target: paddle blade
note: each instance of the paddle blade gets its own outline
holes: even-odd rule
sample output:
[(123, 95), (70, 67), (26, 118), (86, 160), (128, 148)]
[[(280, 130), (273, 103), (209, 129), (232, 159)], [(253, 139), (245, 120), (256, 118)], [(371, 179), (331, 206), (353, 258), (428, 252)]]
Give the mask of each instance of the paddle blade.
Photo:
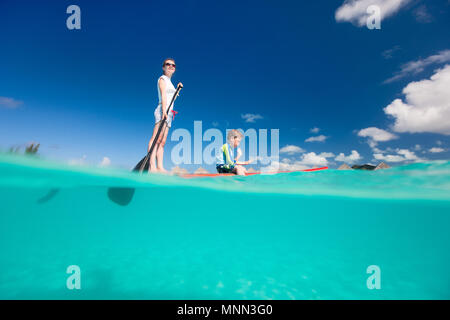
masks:
[(147, 158), (147, 162), (146, 160), (147, 156), (146, 156), (142, 158), (134, 168), (133, 171), (141, 171), (141, 167), (144, 162), (145, 160), (146, 161), (145, 166), (142, 169), (143, 173), (144, 172), (148, 171), (149, 167), (149, 162)]
[(49, 191), (44, 197), (43, 197), (37, 200), (37, 203), (42, 204), (47, 202), (52, 199), (52, 198), (56, 196), (56, 194), (61, 190), (58, 188), (54, 188), (50, 190)]
[(114, 188), (108, 188), (108, 192), (107, 193), (110, 200), (119, 205), (123, 206), (127, 206), (131, 201), (133, 197), (135, 192), (135, 188), (116, 188), (112, 187)]
[[(113, 188), (108, 188), (107, 194), (109, 199), (115, 203), (122, 206), (126, 206), (130, 203), (133, 198), (135, 190), (134, 188), (127, 188), (111, 187)], [(148, 168), (149, 161), (146, 161), (147, 156), (146, 156), (140, 160), (138, 164), (134, 167), (133, 171), (141, 171), (141, 168), (144, 162), (145, 161), (147, 162), (143, 168), (143, 172), (147, 172), (145, 171), (149, 169)]]

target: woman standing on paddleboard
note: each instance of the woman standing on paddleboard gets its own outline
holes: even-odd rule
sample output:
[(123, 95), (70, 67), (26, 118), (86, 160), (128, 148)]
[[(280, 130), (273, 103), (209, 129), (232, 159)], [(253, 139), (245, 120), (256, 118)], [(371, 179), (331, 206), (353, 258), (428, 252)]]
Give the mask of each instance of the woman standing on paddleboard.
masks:
[[(152, 172), (156, 172), (167, 173), (163, 166), (163, 162), (164, 146), (167, 138), (168, 132), (172, 122), (173, 116), (173, 104), (167, 115), (167, 109), (176, 91), (176, 90), (171, 81), (171, 78), (176, 69), (175, 59), (168, 58), (164, 60), (162, 70), (163, 68), (163, 75), (158, 80), (157, 86), (159, 101), (154, 113), (155, 119), (155, 124), (152, 136), (149, 142), (147, 152), (149, 152), (156, 135), (161, 121), (165, 121), (163, 129), (158, 138), (150, 156), (149, 171)], [(178, 86), (182, 85), (180, 82)], [(155, 159), (156, 161), (156, 167), (155, 164)]]

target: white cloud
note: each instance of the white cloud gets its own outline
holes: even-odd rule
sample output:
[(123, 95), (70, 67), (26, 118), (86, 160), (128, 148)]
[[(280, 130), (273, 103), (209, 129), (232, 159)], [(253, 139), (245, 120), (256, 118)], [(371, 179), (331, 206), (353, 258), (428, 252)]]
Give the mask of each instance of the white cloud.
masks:
[(245, 120), (245, 122), (249, 123), (253, 123), (257, 120), (259, 119), (263, 119), (263, 117), (261, 115), (257, 114), (252, 114), (249, 113), (245, 114), (241, 114), (241, 118)]
[(346, 156), (345, 155), (344, 153), (340, 153), (335, 159), (335, 161), (345, 162), (348, 163), (352, 163), (361, 159), (362, 158), (359, 153), (356, 150), (352, 150), (350, 155)]
[(315, 134), (319, 132), (321, 130), (317, 127), (315, 127), (311, 129), (310, 130), (311, 133), (315, 133)]
[(19, 106), (23, 104), (23, 102), (15, 99), (13, 98), (5, 97), (1, 97), (0, 95), (0, 107), (3, 107), (9, 109), (14, 109), (19, 107)]
[(404, 162), (406, 161), (411, 162), (415, 162), (422, 161), (424, 160), (416, 156), (414, 152), (410, 151), (407, 149), (396, 149), (396, 155), (386, 155), (379, 153), (377, 153), (373, 155), (376, 160), (379, 160), (389, 162)]
[(429, 23), (433, 21), (433, 17), (431, 15), (428, 11), (425, 5), (422, 5), (413, 11), (413, 14), (416, 20), (417, 21), (421, 23)]
[(395, 45), (393, 48), (389, 49), (386, 50), (382, 52), (382, 56), (386, 59), (390, 59), (394, 56), (392, 55), (399, 50), (400, 50), (400, 46), (399, 45)]
[(414, 152), (410, 151), (407, 149), (397, 149), (397, 154), (403, 155), (406, 160), (420, 160), (415, 154)]
[(432, 147), (434, 148), (430, 148), (429, 151), (429, 152), (433, 153), (437, 153), (444, 152), (445, 150), (445, 149), (437, 147)]
[(400, 71), (396, 72), (392, 77), (384, 81), (384, 83), (390, 83), (409, 75), (414, 75), (419, 73), (425, 70), (425, 68), (433, 64), (442, 64), (450, 61), (450, 50), (447, 49), (439, 52), (438, 54), (432, 55), (424, 59), (420, 59), (415, 61), (411, 61), (402, 65), (400, 68)]
[(297, 170), (300, 170), (309, 168), (312, 166), (326, 166), (328, 163), (327, 159), (323, 155), (319, 155), (314, 152), (308, 152), (310, 153), (303, 154), (300, 158), (299, 160), (294, 160), (284, 159), (282, 160), (282, 164), (287, 165), (292, 169), (293, 168), (302, 168)]
[(388, 155), (378, 154), (374, 154), (374, 158), (377, 160), (389, 162), (401, 162), (406, 160), (401, 156), (397, 155)]
[(305, 142), (323, 142), (329, 137), (322, 135), (318, 135), (320, 136), (311, 137), (305, 140)]
[(385, 152), (377, 147), (377, 142), (369, 140), (368, 143), (370, 147), (373, 151), (374, 152), (378, 153), (382, 153)]
[(332, 153), (330, 152), (323, 152), (318, 155), (321, 157), (328, 158), (336, 156)]
[(358, 136), (371, 138), (373, 141), (382, 142), (392, 140), (398, 137), (395, 136), (395, 135), (385, 130), (374, 127), (367, 127), (369, 128), (362, 129), (358, 132)]
[(385, 130), (374, 127), (367, 127), (369, 128), (362, 129), (358, 132), (358, 136), (365, 137), (367, 137), (369, 146), (376, 152), (380, 154), (381, 150), (377, 148), (378, 142), (382, 142), (392, 140), (397, 138), (397, 136)]
[(442, 145), (442, 141), (438, 140), (435, 142), (439, 145)]
[(335, 14), (335, 18), (337, 22), (350, 22), (359, 26), (360, 27), (366, 26), (366, 22), (368, 17), (371, 15), (367, 13), (367, 8), (372, 5), (378, 6), (380, 8), (382, 19), (386, 18), (393, 15), (400, 10), (400, 8), (406, 4), (411, 0), (345, 0), (343, 4), (336, 10)]
[(275, 161), (271, 162), (270, 166), (265, 167), (261, 168), (262, 173), (263, 172), (290, 171), (294, 171), (308, 169), (314, 167), (318, 167), (327, 166), (328, 164), (326, 157), (330, 156), (331, 153), (322, 153), (318, 155), (314, 152), (309, 152), (311, 153), (304, 154), (297, 160), (286, 158), (282, 159), (281, 162)]
[(69, 160), (69, 165), (86, 165), (86, 160), (87, 156), (85, 155), (83, 155), (82, 158), (77, 159), (73, 159)]
[(111, 163), (111, 162), (110, 158), (106, 157), (103, 157), (103, 158), (100, 164), (98, 165), (101, 167), (106, 167), (110, 165)]
[(293, 145), (286, 145), (285, 147), (281, 148), (279, 152), (282, 153), (293, 154), (298, 153), (302, 153), (306, 151), (300, 147)]
[(285, 161), (288, 159), (284, 159), (280, 162), (273, 161), (270, 166), (264, 167), (261, 168), (261, 172), (268, 172), (287, 171), (295, 171), (308, 169), (311, 167), (302, 164), (298, 162), (293, 162)]
[(430, 79), (409, 83), (402, 91), (405, 96), (406, 103), (400, 99), (396, 99), (384, 109), (385, 113), (395, 118), (394, 131), (399, 132), (408, 132), (412, 133), (425, 132), (438, 133), (450, 136), (450, 65), (446, 65), (443, 69), (438, 70), (432, 75)]
[(303, 154), (300, 161), (296, 163), (299, 163), (297, 164), (316, 166), (326, 166), (328, 162), (326, 158), (320, 155), (318, 155), (314, 152), (309, 152), (311, 153)]
[(417, 143), (414, 147), (414, 150), (419, 151), (421, 150), (421, 146), (418, 144)]

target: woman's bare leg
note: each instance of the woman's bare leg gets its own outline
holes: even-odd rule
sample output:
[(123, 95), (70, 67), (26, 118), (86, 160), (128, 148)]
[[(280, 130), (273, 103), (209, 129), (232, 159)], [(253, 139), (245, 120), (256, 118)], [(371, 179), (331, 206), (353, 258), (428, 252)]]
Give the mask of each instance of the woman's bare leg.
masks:
[(164, 131), (164, 132), (161, 136), (160, 140), (158, 144), (158, 147), (156, 155), (157, 165), (157, 170), (162, 173), (167, 173), (163, 166), (163, 160), (164, 148), (168, 134), (169, 128), (165, 126)]
[(234, 168), (233, 172), (238, 175), (244, 175), (246, 174), (246, 170), (243, 166), (239, 165), (238, 165)]
[[(149, 172), (156, 172), (155, 161), (157, 145), (156, 143), (155, 145), (149, 159), (150, 163), (149, 164)], [(159, 122), (155, 124), (155, 125), (152, 136), (149, 142), (147, 152), (149, 152), (154, 139), (155, 139), (160, 123), (161, 122)]]

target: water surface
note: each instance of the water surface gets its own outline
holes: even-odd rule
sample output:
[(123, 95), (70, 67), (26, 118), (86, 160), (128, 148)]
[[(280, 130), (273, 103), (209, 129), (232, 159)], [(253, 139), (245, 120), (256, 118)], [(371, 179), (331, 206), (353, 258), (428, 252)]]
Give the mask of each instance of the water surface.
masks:
[[(189, 179), (173, 176), (149, 175), (141, 176), (120, 170), (66, 166), (42, 160), (10, 155), (0, 155), (0, 299), (314, 299), (450, 299), (450, 162), (434, 162), (414, 164), (378, 171), (341, 171), (333, 170), (239, 177)], [(129, 206), (120, 206), (107, 199), (107, 187), (136, 187), (135, 194)], [(68, 290), (66, 285), (68, 265), (78, 265), (81, 270), (81, 290)], [(365, 282), (370, 275), (365, 272), (369, 265), (378, 265), (381, 271), (381, 290), (369, 290)]]

